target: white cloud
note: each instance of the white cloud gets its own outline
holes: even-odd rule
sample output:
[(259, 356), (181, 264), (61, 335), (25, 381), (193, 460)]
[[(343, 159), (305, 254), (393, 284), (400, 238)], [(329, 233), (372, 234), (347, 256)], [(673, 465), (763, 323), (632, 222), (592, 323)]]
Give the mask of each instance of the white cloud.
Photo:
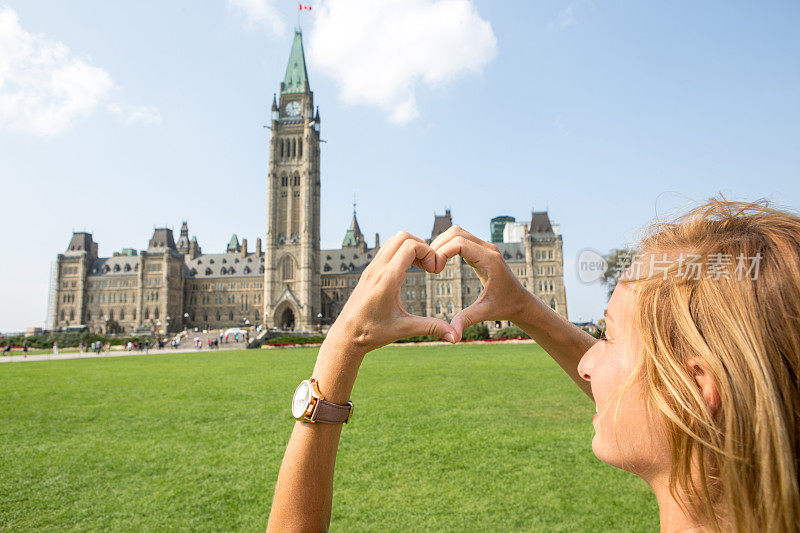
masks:
[(151, 118), (159, 113), (156, 109), (151, 107), (145, 112), (137, 107), (127, 108), (120, 104), (110, 103), (116, 88), (109, 74), (101, 68), (92, 66), (87, 59), (76, 56), (66, 45), (40, 34), (29, 33), (21, 27), (17, 14), (10, 8), (0, 6), (0, 129), (27, 132), (43, 136), (53, 136), (62, 133), (71, 127), (75, 120), (92, 115), (101, 104), (120, 107), (117, 113), (127, 122)]
[(106, 106), (110, 112), (120, 118), (127, 125), (138, 123), (147, 124), (161, 124), (162, 120), (159, 110), (155, 106), (141, 105), (128, 105), (116, 103), (111, 103)]
[(309, 42), (309, 59), (316, 69), (333, 77), (339, 85), (341, 98), (348, 103), (373, 105), (388, 113), (390, 120), (396, 123), (407, 123), (419, 115), (415, 92), (420, 85), (439, 86), (465, 74), (477, 74), (497, 55), (497, 42), (490, 23), (482, 18), (470, 0), (326, 0), (317, 7)]
[(275, 0), (228, 0), (228, 5), (230, 9), (243, 18), (248, 27), (263, 27), (276, 35), (280, 35), (285, 29), (286, 24), (275, 5)]
[(564, 29), (577, 23), (579, 20), (583, 12), (593, 7), (593, 4), (591, 0), (576, 0), (569, 3), (566, 8), (561, 11), (557, 17), (557, 18), (548, 22), (547, 29), (551, 31), (555, 30)]

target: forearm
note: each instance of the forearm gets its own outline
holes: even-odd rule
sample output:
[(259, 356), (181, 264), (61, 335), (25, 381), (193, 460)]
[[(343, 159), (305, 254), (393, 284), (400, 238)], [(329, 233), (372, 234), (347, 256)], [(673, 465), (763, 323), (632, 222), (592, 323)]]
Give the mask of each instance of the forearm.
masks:
[(577, 370), (580, 359), (597, 340), (593, 337), (564, 318), (549, 307), (541, 300), (526, 291), (527, 295), (523, 305), (514, 322), (537, 342), (555, 360), (577, 385), (582, 390), (592, 399), (592, 394), (589, 382), (580, 377)]
[[(333, 474), (342, 424), (296, 422), (281, 465), (268, 524), (267, 531), (326, 531), (329, 525), (332, 506)], [(338, 404), (344, 404), (349, 400), (359, 365), (363, 356), (356, 347), (337, 342), (331, 332), (321, 347), (312, 376), (318, 380), (321, 394), (329, 401)]]

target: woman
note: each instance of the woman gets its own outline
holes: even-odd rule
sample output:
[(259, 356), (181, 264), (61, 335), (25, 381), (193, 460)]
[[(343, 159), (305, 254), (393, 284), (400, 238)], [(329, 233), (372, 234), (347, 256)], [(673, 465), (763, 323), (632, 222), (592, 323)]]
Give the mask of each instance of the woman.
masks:
[[(321, 347), (312, 376), (326, 402), (346, 407), (363, 356), (371, 350), (410, 335), (432, 334), (457, 343), (465, 327), (484, 320), (510, 320), (530, 334), (596, 403), (592, 449), (601, 460), (639, 475), (652, 487), (659, 504), (662, 531), (795, 531), (800, 529), (800, 492), (797, 487), (800, 444), (800, 218), (763, 205), (712, 200), (670, 223), (655, 224), (640, 244), (634, 263), (625, 271), (608, 304), (606, 337), (598, 341), (565, 320), (520, 285), (495, 247), (454, 226), (429, 244), (403, 232), (388, 241), (369, 265)], [(296, 422), (279, 475), (267, 531), (290, 530), (326, 531), (330, 519), (334, 462), (342, 424)], [(400, 307), (399, 291), (410, 264), (437, 273), (458, 254), (475, 270), (485, 288), (474, 304), (458, 313), (449, 324), (436, 318), (411, 316)]]

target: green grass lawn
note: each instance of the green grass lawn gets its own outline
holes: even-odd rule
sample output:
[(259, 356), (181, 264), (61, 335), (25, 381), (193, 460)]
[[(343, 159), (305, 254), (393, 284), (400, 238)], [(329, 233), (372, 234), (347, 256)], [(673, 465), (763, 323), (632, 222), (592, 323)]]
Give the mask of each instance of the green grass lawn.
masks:
[[(310, 375), (317, 348), (158, 355), (6, 364), (0, 366), (0, 529), (7, 530), (166, 530), (264, 531), (280, 462), (294, 422), (289, 413), (290, 398), (297, 383)], [(462, 345), (425, 347), (393, 346), (367, 355), (352, 397), (356, 407), (352, 422), (344, 428), (337, 463), (332, 531), (637, 531), (658, 529), (657, 506), (649, 488), (638, 478), (600, 463), (591, 452), (593, 405), (539, 347), (531, 345)]]

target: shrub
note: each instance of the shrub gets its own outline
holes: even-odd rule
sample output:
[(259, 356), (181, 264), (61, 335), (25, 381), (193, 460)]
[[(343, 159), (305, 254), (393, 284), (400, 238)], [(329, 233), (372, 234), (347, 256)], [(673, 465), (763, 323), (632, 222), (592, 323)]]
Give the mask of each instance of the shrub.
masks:
[(325, 336), (306, 336), (293, 335), (289, 336), (283, 336), (270, 339), (265, 342), (268, 344), (301, 344), (320, 343), (324, 340)]
[(438, 337), (430, 335), (418, 335), (394, 341), (397, 343), (422, 342), (440, 341), (443, 340)]
[(470, 326), (463, 331), (462, 338), (464, 340), (483, 340), (489, 338), (489, 331), (488, 327), (484, 324), (481, 323)]
[(530, 337), (520, 327), (514, 325), (506, 327), (500, 329), (495, 336), (496, 338), (509, 339), (529, 339)]

